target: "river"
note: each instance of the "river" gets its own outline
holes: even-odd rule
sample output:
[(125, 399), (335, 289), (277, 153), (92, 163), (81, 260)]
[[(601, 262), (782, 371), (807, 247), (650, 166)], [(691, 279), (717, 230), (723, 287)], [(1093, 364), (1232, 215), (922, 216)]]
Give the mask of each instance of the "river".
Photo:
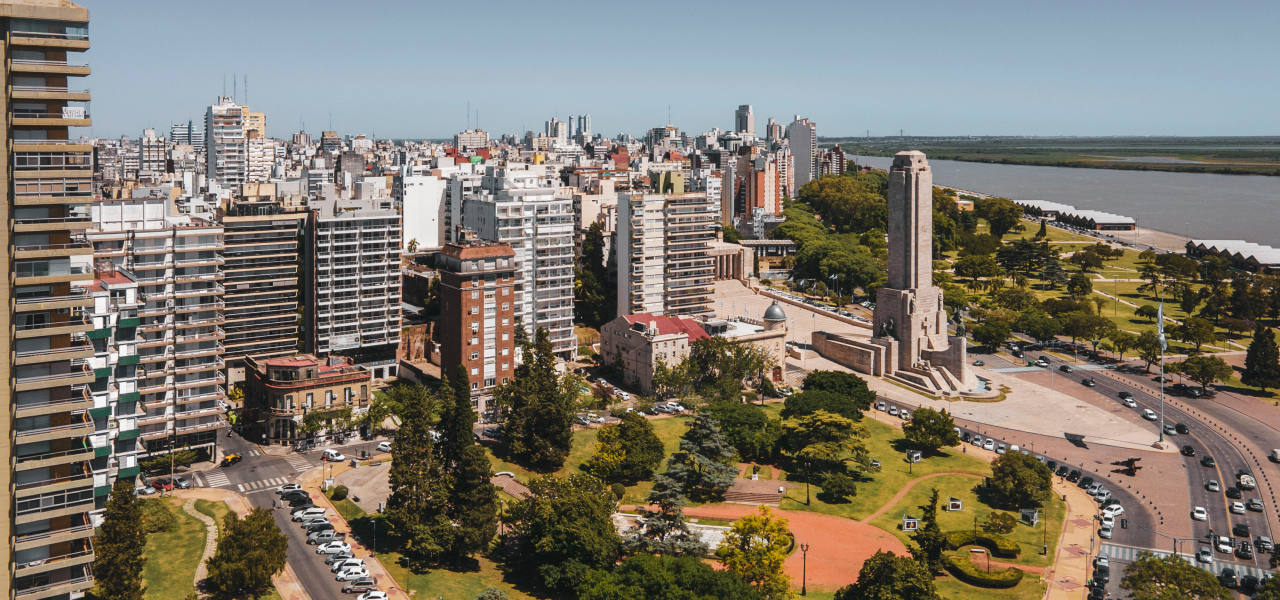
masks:
[[(1188, 234), (1195, 239), (1238, 239), (1280, 248), (1280, 177), (1226, 175), (1008, 165), (937, 160), (931, 162), (934, 172), (934, 183), (1019, 200), (1045, 200), (1132, 217), (1140, 227), (1154, 229), (1179, 235)], [(883, 169), (889, 169), (893, 158), (859, 156), (858, 163)]]

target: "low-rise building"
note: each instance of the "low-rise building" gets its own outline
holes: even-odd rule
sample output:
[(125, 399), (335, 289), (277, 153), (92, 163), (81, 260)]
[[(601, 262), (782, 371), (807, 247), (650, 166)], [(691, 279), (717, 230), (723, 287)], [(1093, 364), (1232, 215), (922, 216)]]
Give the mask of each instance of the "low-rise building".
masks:
[[(246, 419), (262, 427), (268, 444), (291, 445), (301, 440), (323, 439), (331, 434), (330, 428), (341, 429), (340, 422), (355, 423), (368, 409), (371, 397), (372, 372), (364, 367), (349, 364), (336, 356), (326, 360), (305, 354), (291, 357), (260, 359), (246, 356)], [(311, 432), (305, 432), (304, 424), (311, 413), (319, 413), (318, 419), (333, 423)]]

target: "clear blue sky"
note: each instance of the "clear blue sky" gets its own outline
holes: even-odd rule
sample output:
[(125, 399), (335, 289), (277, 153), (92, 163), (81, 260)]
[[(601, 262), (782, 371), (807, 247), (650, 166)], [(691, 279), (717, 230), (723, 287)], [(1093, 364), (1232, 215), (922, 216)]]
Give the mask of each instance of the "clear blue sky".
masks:
[(193, 1), (81, 0), (90, 11), (94, 135), (137, 137), (148, 124), (166, 132), (172, 121), (198, 120), (234, 76), (248, 76), (248, 105), (267, 114), (268, 134), (283, 138), (298, 130), (301, 119), (314, 135), (331, 124), (342, 134), (443, 138), (466, 127), (468, 100), (484, 129), (498, 134), (538, 130), (551, 116), (590, 113), (594, 132), (639, 134), (668, 120), (689, 132), (730, 127), (737, 104), (754, 104), (759, 128), (770, 117), (787, 124), (796, 113), (817, 120), (819, 135), (958, 134), (1115, 135), (1280, 135), (1275, 32), (1280, 29), (1280, 2), (1105, 1), (1101, 2), (850, 2), (662, 1), (624, 2), (451, 2), (320, 0)]

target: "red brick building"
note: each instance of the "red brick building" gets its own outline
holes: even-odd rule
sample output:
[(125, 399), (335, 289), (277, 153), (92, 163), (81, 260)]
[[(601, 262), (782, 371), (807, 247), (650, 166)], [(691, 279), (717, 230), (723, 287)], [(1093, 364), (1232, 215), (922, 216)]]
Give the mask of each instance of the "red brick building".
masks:
[(485, 410), (485, 401), (497, 386), (509, 381), (515, 371), (515, 305), (521, 292), (517, 288), (519, 268), (515, 251), (507, 244), (482, 243), (465, 240), (456, 244), (445, 244), (437, 258), (436, 265), (440, 279), (441, 315), (439, 326), (442, 374), (453, 378), (459, 364), (466, 366), (470, 378), (473, 406), (480, 411)]

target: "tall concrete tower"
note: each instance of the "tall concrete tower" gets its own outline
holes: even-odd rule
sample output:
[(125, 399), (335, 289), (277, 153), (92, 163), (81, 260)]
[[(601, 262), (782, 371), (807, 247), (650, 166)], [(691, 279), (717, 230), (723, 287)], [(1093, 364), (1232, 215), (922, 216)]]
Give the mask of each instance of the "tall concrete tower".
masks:
[(735, 132), (740, 133), (755, 134), (755, 117), (751, 105), (740, 105), (735, 112)]

